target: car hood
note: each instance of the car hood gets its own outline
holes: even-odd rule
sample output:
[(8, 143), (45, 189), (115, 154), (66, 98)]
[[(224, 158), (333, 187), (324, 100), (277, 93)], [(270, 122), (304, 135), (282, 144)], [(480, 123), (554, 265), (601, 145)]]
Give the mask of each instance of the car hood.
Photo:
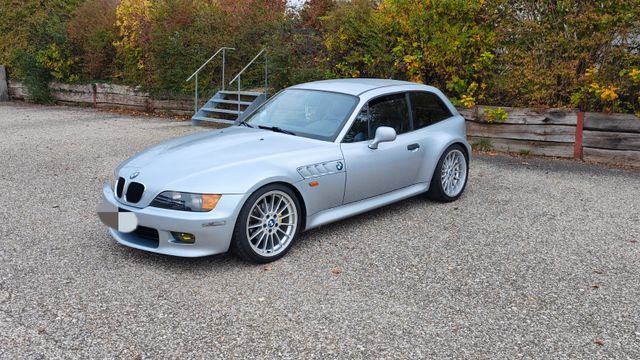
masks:
[[(297, 177), (291, 181), (297, 181), (303, 179), (295, 171), (298, 166), (308, 164), (310, 159), (320, 156), (326, 160), (335, 160), (340, 157), (339, 146), (329, 142), (295, 136), (259, 129), (234, 126), (225, 129), (194, 134), (170, 140), (147, 149), (125, 161), (118, 169), (118, 175), (129, 181), (131, 174), (138, 173), (134, 180), (144, 184), (146, 189), (157, 193), (167, 190), (195, 192), (210, 192), (214, 189), (221, 193), (241, 193), (247, 190), (247, 185), (256, 174), (263, 177), (276, 173), (283, 174), (293, 174)], [(333, 151), (327, 153), (327, 149), (338, 149)]]

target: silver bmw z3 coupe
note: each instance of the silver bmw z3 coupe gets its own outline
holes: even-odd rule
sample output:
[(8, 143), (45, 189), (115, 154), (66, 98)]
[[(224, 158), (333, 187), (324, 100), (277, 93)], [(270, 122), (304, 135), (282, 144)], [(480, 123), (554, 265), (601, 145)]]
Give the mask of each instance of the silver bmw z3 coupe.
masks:
[(153, 252), (184, 257), (198, 257), (231, 251), (241, 258), (258, 263), (271, 262), (285, 255), (301, 232), (420, 194), (441, 202), (455, 201), (463, 194), (469, 173), (470, 147), (466, 140), (464, 120), (442, 92), (433, 87), (402, 81), (375, 79), (345, 79), (312, 82), (293, 86), (279, 92), (255, 110), (246, 114), (232, 126), (173, 139), (145, 150), (122, 163), (116, 170), (113, 183), (103, 186), (104, 203), (136, 217), (136, 229), (109, 228), (111, 235), (122, 245)]

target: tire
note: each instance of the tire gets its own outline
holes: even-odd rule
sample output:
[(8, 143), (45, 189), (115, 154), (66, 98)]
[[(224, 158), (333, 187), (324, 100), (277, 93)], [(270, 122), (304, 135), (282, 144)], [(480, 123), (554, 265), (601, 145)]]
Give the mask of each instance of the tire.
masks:
[[(430, 186), (426, 197), (439, 202), (451, 202), (457, 200), (464, 191), (468, 179), (469, 165), (468, 156), (463, 147), (459, 144), (453, 144), (445, 150), (438, 162), (431, 180)], [(456, 182), (456, 172), (459, 176)], [(443, 167), (447, 168), (444, 174)]]
[(240, 212), (235, 226), (230, 246), (230, 251), (243, 260), (258, 263), (266, 263), (274, 261), (282, 257), (288, 252), (295, 241), (301, 229), (301, 213), (300, 202), (296, 195), (289, 187), (279, 184), (271, 184), (258, 189), (247, 199)]

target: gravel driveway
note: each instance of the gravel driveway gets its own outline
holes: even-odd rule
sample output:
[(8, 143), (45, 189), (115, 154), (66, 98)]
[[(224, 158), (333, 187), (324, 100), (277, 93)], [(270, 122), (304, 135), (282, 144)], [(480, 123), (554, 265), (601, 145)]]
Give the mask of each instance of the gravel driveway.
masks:
[(29, 358), (319, 358), (593, 358), (640, 359), (640, 173), (569, 162), (502, 157), (474, 157), (467, 191), (457, 203), (439, 204), (415, 198), (305, 233), (286, 257), (266, 267), (243, 263), (227, 255), (195, 259), (173, 258), (125, 248), (110, 238), (94, 212), (104, 182), (111, 178), (114, 168), (130, 155), (161, 140), (205, 129), (164, 119), (127, 116), (88, 109), (0, 103), (0, 194), (4, 205), (0, 210), (0, 358)]

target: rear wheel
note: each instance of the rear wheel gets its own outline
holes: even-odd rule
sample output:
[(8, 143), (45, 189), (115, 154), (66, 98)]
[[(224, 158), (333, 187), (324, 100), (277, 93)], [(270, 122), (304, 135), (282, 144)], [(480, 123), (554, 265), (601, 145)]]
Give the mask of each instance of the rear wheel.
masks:
[(289, 251), (298, 234), (301, 216), (299, 202), (293, 191), (284, 185), (272, 184), (259, 189), (250, 196), (244, 204), (237, 220), (231, 244), (231, 251), (244, 260), (260, 263), (266, 263), (279, 259)]
[(468, 170), (468, 158), (462, 146), (458, 144), (453, 144), (443, 154), (438, 163), (434, 172), (427, 195), (432, 200), (443, 202), (449, 202), (457, 200), (461, 195), (465, 188), (467, 180)]

